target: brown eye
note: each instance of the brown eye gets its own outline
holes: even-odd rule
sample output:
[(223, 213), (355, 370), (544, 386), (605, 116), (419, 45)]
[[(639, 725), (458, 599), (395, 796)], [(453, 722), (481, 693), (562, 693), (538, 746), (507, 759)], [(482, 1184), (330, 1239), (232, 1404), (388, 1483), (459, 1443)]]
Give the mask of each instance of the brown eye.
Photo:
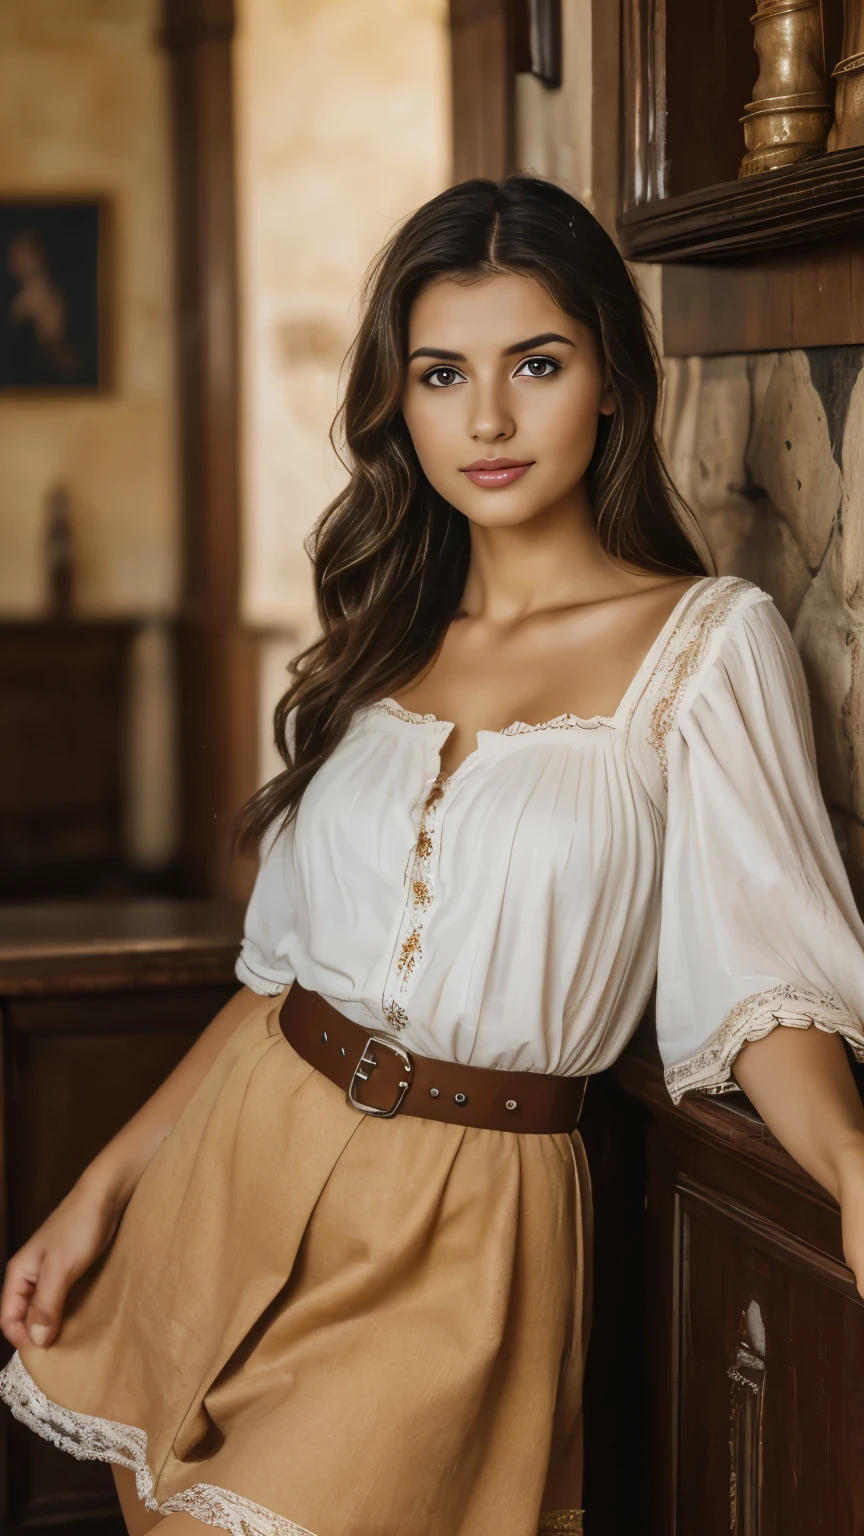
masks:
[(445, 388), (453, 384), (460, 376), (454, 368), (442, 365), (429, 371), (423, 378), (422, 382), (436, 388)]
[[(536, 357), (527, 359), (521, 364), (516, 376), (539, 378), (548, 377), (560, 370), (560, 364), (555, 360), (549, 357)], [(529, 373), (524, 373), (523, 369), (528, 369)]]

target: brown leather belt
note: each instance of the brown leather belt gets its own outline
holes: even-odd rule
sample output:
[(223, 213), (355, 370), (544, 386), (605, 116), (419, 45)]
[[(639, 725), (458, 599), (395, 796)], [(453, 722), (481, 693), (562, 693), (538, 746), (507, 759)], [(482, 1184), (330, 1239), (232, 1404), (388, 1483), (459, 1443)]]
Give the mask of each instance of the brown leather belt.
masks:
[(280, 1009), (280, 1025), (285, 1038), (305, 1061), (346, 1092), (350, 1105), (366, 1114), (386, 1118), (400, 1114), (484, 1129), (539, 1134), (572, 1132), (578, 1123), (588, 1079), (519, 1071), (511, 1072), (456, 1064), (419, 1056), (394, 1036), (354, 1024), (317, 993), (293, 983)]

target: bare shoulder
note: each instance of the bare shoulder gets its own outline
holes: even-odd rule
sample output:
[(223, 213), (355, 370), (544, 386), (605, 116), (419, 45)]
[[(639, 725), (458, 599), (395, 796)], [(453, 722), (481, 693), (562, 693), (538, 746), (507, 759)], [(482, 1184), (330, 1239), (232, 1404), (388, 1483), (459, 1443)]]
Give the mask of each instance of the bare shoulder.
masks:
[(647, 646), (665, 626), (678, 609), (690, 606), (685, 603), (688, 594), (709, 584), (710, 578), (688, 574), (646, 582), (616, 595), (601, 605), (606, 608), (606, 616), (626, 645), (643, 643)]

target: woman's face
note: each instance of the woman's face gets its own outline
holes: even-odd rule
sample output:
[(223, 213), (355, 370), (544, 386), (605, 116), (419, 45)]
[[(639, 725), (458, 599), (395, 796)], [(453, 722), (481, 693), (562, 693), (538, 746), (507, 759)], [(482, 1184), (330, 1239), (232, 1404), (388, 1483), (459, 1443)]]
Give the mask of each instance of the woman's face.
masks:
[(407, 375), (401, 408), (423, 471), (438, 493), (475, 523), (489, 527), (518, 525), (564, 502), (582, 481), (594, 449), (599, 415), (613, 411), (612, 393), (604, 386), (604, 364), (599, 344), (588, 328), (562, 311), (539, 282), (525, 275), (503, 274), (465, 283), (448, 278), (434, 279), (418, 295), (410, 313)]

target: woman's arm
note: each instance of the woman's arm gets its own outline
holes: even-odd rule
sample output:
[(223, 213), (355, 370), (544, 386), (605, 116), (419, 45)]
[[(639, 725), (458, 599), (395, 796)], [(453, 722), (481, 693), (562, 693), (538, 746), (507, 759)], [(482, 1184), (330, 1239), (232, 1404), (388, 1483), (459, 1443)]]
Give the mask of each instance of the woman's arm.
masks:
[(231, 1034), (262, 999), (245, 986), (231, 997), (160, 1087), (91, 1162), (64, 1200), (8, 1263), (0, 1304), (0, 1330), (17, 1349), (33, 1343), (47, 1347), (57, 1335), (68, 1288), (94, 1261), (111, 1240), (128, 1201), (149, 1162), (174, 1126)]
[(762, 1040), (746, 1043), (735, 1060), (733, 1075), (777, 1139), (797, 1162), (837, 1200), (841, 1207), (844, 1253), (864, 1297), (864, 1106), (840, 1037), (812, 1028), (778, 1027)]

